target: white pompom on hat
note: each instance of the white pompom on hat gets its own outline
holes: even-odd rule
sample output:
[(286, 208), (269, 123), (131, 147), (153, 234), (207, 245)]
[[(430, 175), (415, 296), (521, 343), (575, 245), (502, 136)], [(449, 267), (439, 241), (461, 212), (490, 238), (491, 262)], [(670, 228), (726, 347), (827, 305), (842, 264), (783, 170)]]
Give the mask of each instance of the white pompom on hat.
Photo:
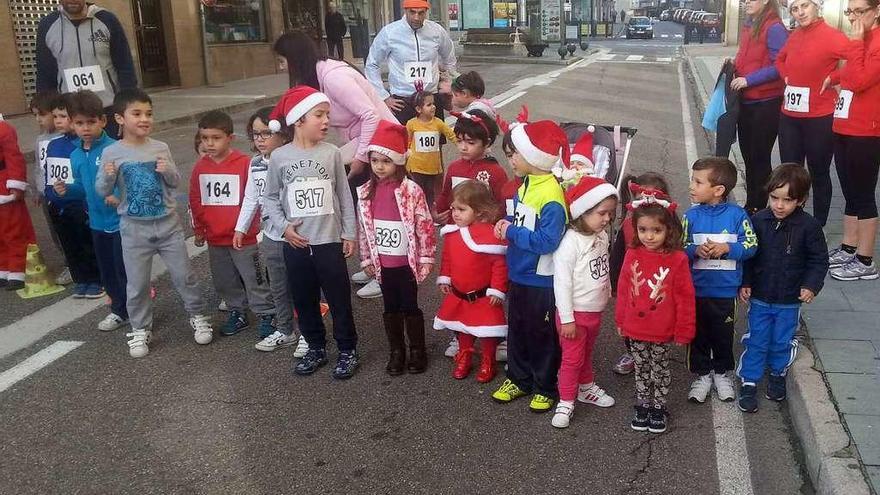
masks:
[(282, 126), (280, 120), (283, 118), (288, 127), (292, 125), (320, 103), (330, 103), (329, 97), (309, 86), (304, 85), (300, 85), (289, 89), (284, 93), (275, 107), (269, 115), (270, 121), (268, 125), (271, 131), (276, 132), (280, 131)]
[(618, 197), (618, 193), (615, 187), (601, 178), (589, 176), (583, 176), (577, 184), (565, 191), (565, 198), (569, 206), (570, 218), (576, 219), (608, 197)]
[(379, 153), (388, 157), (397, 165), (405, 165), (408, 145), (408, 136), (406, 127), (386, 120), (381, 120), (378, 125), (376, 130), (372, 137), (368, 146), (368, 151)]
[(585, 164), (590, 168), (594, 167), (593, 155), (594, 137), (595, 127), (591, 124), (586, 131), (576, 143), (571, 153), (570, 161), (573, 162), (577, 161)]
[(554, 121), (543, 120), (512, 126), (510, 130), (511, 140), (517, 151), (529, 164), (541, 170), (550, 171), (557, 162), (561, 159), (565, 167), (569, 167), (570, 157), (570, 150), (566, 134)]

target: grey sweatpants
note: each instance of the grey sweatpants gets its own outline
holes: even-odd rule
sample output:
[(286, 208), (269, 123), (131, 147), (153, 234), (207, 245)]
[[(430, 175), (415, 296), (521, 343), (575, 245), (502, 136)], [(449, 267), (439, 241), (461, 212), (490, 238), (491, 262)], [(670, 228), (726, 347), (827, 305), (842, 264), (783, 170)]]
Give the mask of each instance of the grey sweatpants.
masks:
[(283, 250), (286, 242), (273, 240), (264, 235), (259, 248), (267, 269), (270, 289), (275, 306), (275, 326), (277, 330), (286, 335), (292, 335), (296, 329), (296, 325), (293, 315), (293, 304), (288, 284), (287, 271), (284, 259)]
[(270, 315), (275, 313), (273, 302), (265, 272), (261, 262), (258, 248), (256, 244), (251, 244), (237, 250), (230, 246), (208, 246), (210, 265), (214, 286), (218, 296), (226, 302), (229, 310), (243, 312), (249, 306), (256, 315)]
[(152, 325), (152, 303), (150, 295), (151, 270), (154, 256), (158, 254), (166, 266), (175, 287), (182, 299), (186, 311), (190, 316), (204, 314), (204, 301), (196, 277), (191, 269), (185, 243), (184, 233), (176, 215), (171, 215), (155, 220), (132, 220), (127, 217), (121, 217), (120, 230), (124, 261), (127, 279), (127, 306), (132, 329), (150, 329)]

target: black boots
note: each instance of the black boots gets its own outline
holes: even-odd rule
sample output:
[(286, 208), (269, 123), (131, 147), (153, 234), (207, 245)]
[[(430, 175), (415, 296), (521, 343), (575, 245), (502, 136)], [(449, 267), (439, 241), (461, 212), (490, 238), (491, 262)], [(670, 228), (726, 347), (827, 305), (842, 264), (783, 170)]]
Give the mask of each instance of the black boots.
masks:
[(384, 313), (384, 324), (390, 350), (388, 363), (386, 367), (386, 371), (389, 375), (396, 376), (403, 374), (406, 360), (405, 349), (404, 324), (404, 315), (401, 313)]
[(427, 365), (427, 359), (425, 341), (425, 325), (423, 313), (419, 310), (418, 312), (405, 315), (406, 327), (406, 331), (409, 342), (409, 348), (410, 356), (407, 371), (414, 374), (425, 372)]
[[(386, 334), (389, 342), (389, 360), (385, 370), (389, 375), (396, 376), (404, 373), (404, 367), (410, 373), (415, 374), (425, 372), (427, 365), (427, 359), (425, 343), (425, 328), (423, 312), (409, 314), (399, 313), (387, 313), (383, 314)], [(409, 362), (406, 366), (406, 337), (409, 340)], [(404, 330), (407, 334), (404, 338)]]

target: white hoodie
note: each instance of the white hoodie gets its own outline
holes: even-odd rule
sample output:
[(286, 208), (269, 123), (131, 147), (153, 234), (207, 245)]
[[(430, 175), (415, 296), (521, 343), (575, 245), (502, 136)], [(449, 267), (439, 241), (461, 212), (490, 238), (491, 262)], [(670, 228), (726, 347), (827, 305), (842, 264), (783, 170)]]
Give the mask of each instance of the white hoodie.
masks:
[(611, 288), (609, 273), (609, 247), (608, 234), (604, 231), (597, 234), (586, 235), (570, 228), (565, 234), (557, 250), (553, 253), (554, 271), (554, 290), (557, 309), (562, 323), (574, 323), (574, 312), (603, 312), (610, 298)]

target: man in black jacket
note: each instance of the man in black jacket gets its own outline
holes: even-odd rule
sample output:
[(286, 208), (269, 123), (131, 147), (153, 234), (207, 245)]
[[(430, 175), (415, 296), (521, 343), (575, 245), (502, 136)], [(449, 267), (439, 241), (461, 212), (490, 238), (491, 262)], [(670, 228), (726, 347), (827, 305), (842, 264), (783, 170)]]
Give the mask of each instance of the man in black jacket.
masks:
[(328, 50), (328, 55), (341, 61), (344, 57), (343, 38), (347, 31), (347, 27), (344, 16), (337, 10), (335, 3), (329, 2), (327, 12), (325, 19), (325, 30), (327, 38)]

